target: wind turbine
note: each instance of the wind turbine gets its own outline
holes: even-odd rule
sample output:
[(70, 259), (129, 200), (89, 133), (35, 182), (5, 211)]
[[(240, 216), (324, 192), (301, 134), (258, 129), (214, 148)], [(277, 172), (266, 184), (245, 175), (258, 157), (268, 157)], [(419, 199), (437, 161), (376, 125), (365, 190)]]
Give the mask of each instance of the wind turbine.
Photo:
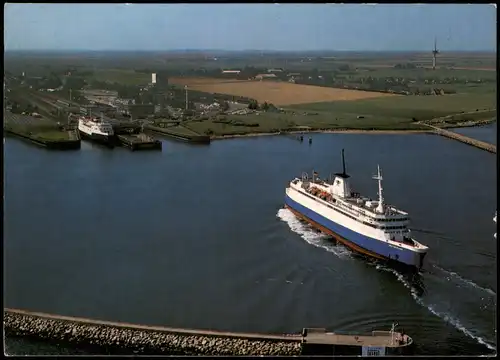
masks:
[(433, 57), (433, 61), (432, 66), (433, 70), (435, 70), (436, 64), (436, 57), (439, 52), (437, 49), (437, 39), (435, 38), (434, 46), (434, 50), (432, 51)]

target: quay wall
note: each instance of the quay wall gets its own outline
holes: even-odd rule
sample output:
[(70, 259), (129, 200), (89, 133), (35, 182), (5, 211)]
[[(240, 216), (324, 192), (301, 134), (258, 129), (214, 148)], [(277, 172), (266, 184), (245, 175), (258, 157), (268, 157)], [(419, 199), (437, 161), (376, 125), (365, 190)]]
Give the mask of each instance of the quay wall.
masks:
[(300, 355), (302, 335), (277, 335), (232, 333), (213, 331), (193, 330), (129, 324), (70, 317), (11, 309), (4, 309), (4, 330), (6, 336), (19, 337), (25, 337), (80, 346), (91, 346), (113, 353), (134, 353), (154, 355), (166, 355), (170, 354), (187, 355)]
[(148, 136), (142, 132), (138, 134), (130, 135), (117, 135), (116, 138), (118, 143), (123, 146), (128, 148), (133, 151), (138, 150), (150, 150), (148, 149), (157, 150), (162, 150), (162, 144), (160, 141)]
[(79, 137), (72, 140), (66, 140), (52, 141), (37, 139), (19, 132), (8, 129), (4, 129), (4, 132), (9, 135), (20, 138), (22, 140), (30, 142), (38, 146), (44, 147), (48, 149), (59, 150), (72, 150), (81, 148), (81, 141)]
[(168, 130), (168, 129), (148, 125), (144, 127), (144, 128), (155, 133), (174, 138), (184, 141), (195, 143), (202, 143), (209, 144), (211, 140), (209, 136), (205, 135), (199, 135), (192, 134), (194, 135), (183, 134)]

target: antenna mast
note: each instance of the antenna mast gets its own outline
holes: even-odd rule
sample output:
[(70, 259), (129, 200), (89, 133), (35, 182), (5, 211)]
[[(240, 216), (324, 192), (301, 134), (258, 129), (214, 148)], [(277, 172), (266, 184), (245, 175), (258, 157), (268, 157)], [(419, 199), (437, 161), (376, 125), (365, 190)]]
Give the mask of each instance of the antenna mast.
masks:
[(185, 99), (186, 97), (185, 103), (186, 101), (185, 105), (185, 109), (188, 110), (188, 88), (186, 84), (185, 86)]
[(397, 323), (393, 323), (391, 329), (391, 344), (395, 343), (394, 342), (394, 335), (396, 327), (396, 326), (400, 325)]
[(382, 182), (383, 178), (381, 173), (379, 165), (377, 165), (378, 172), (376, 176), (373, 177), (373, 179), (378, 180), (378, 185), (379, 189), (378, 193), (379, 197), (378, 205), (376, 209), (376, 212), (381, 213), (381, 214), (384, 213), (383, 193)]

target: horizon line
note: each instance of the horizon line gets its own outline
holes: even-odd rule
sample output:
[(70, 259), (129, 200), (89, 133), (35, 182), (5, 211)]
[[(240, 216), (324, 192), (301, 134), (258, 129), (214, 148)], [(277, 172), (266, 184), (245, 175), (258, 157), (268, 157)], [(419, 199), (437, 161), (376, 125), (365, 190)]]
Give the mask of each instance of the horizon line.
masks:
[[(325, 49), (311, 50), (282, 50), (260, 49), (250, 49), (236, 50), (216, 49), (179, 48), (175, 49), (150, 49), (146, 50), (144, 49), (140, 50), (122, 49), (4, 49), (4, 53), (11, 52), (62, 52), (60, 53), (69, 52), (230, 52), (235, 53), (239, 52), (284, 53), (315, 53), (322, 52), (326, 53), (330, 52), (349, 53), (357, 52), (366, 53), (364, 52), (373, 53), (400, 53), (423, 52), (432, 52), (434, 49), (406, 50), (329, 50)], [(475, 52), (496, 53), (496, 50), (479, 49), (475, 50), (455, 49), (448, 50), (439, 50), (440, 53), (447, 52)]]

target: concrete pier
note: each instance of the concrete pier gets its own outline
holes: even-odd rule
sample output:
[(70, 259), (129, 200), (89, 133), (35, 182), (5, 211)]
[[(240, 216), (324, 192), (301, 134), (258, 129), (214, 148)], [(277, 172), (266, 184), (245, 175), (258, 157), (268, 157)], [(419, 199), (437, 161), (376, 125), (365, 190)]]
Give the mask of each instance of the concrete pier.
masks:
[(79, 149), (81, 145), (79, 137), (74, 135), (71, 131), (62, 130), (56, 123), (46, 118), (39, 118), (27, 115), (14, 114), (4, 110), (4, 133), (18, 138), (31, 143), (48, 149), (67, 150)]
[(7, 336), (28, 337), (49, 341), (62, 342), (78, 346), (92, 346), (113, 353), (136, 353), (162, 355), (176, 354), (193, 355), (275, 355), (290, 356), (304, 354), (315, 354), (360, 355), (369, 348), (383, 348), (386, 355), (406, 353), (413, 341), (410, 337), (397, 332), (383, 331), (374, 331), (369, 335), (339, 334), (328, 332), (324, 329), (303, 329), (302, 334), (266, 334), (225, 332), (210, 330), (183, 329), (158, 326), (139, 325), (48, 314), (15, 309), (4, 309), (4, 329)]
[(492, 153), (496, 153), (496, 145), (495, 145), (475, 139), (450, 131), (432, 125), (426, 124), (421, 124), (433, 129), (434, 133), (451, 139), (457, 140), (461, 142), (478, 148)]
[(162, 150), (162, 143), (158, 140), (154, 139), (154, 138), (143, 133), (138, 133), (140, 134), (117, 135), (117, 139), (121, 145), (126, 147), (133, 151), (138, 150), (145, 150), (149, 149), (154, 150)]

